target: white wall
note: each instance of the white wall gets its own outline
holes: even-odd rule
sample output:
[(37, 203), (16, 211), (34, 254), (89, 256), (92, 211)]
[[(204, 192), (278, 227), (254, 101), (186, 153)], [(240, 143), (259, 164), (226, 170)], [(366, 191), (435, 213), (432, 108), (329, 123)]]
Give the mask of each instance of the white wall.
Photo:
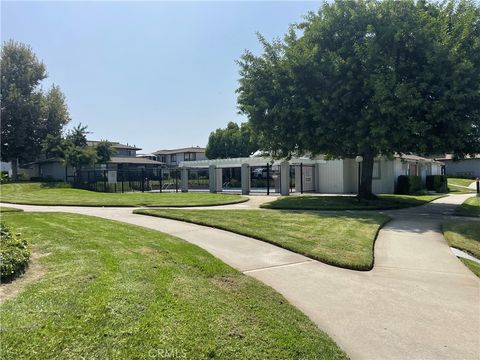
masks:
[(395, 169), (394, 161), (386, 159), (377, 159), (379, 165), (379, 169), (380, 177), (377, 179), (372, 179), (372, 189), (373, 193), (377, 194), (388, 193), (394, 193), (395, 188), (394, 167)]
[(319, 181), (318, 188), (321, 193), (344, 193), (343, 160), (329, 160), (324, 163), (320, 163), (318, 167), (319, 168), (318, 179)]
[(446, 174), (453, 177), (456, 176), (466, 175), (474, 177), (480, 177), (480, 159), (467, 159), (455, 162), (451, 160), (444, 161), (446, 169)]

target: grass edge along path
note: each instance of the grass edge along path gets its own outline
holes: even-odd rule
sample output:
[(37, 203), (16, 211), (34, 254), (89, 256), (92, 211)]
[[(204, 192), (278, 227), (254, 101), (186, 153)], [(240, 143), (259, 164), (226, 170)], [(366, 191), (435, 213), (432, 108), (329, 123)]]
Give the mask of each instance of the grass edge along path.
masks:
[[(132, 211), (136, 214), (154, 216), (206, 226), (239, 234), (272, 244), (330, 265), (353, 270), (368, 271), (374, 267), (374, 248), (379, 231), (391, 218), (385, 215), (373, 213), (367, 214), (350, 213), (346, 214), (309, 212), (288, 212), (276, 210), (214, 210), (139, 209)], [(300, 223), (311, 222), (313, 217), (318, 217), (317, 222), (311, 226), (307, 224), (300, 227)], [(297, 224), (297, 228), (288, 228), (289, 223)], [(250, 216), (249, 220), (242, 222), (242, 218)]]
[(0, 206), (0, 213), (5, 213), (16, 212), (20, 212), (24, 211), (22, 209), (14, 208), (10, 207)]
[(480, 221), (471, 220), (469, 221), (463, 221), (447, 222), (442, 225), (442, 231), (445, 239), (450, 246), (468, 253), (478, 259), (480, 259)]
[(372, 200), (359, 200), (354, 196), (317, 196), (301, 195), (281, 197), (271, 202), (261, 205), (261, 208), (271, 209), (288, 210), (332, 211), (341, 210), (390, 210), (410, 207), (423, 205), (427, 203), (445, 196), (447, 194), (429, 195), (406, 195), (384, 194), (378, 196), (378, 199)]
[(15, 297), (1, 304), (2, 331), (0, 337), (4, 358), (63, 358), (67, 353), (69, 357), (96, 358), (137, 358), (158, 357), (161, 350), (175, 351), (182, 358), (263, 358), (347, 359), (347, 355), (305, 315), (286, 301), (284, 297), (260, 282), (235, 270), (199, 247), (177, 238), (153, 230), (109, 220), (68, 213), (11, 213), (5, 215), (5, 221), (26, 236), (41, 253), (46, 254), (40, 260), (45, 272), (41, 278), (30, 284)]
[(112, 207), (136, 207), (140, 206), (153, 207), (189, 207), (214, 206), (241, 203), (249, 200), (249, 198), (234, 194), (214, 194), (206, 192), (188, 192), (184, 193), (180, 192), (176, 193), (171, 192), (153, 193), (129, 192), (131, 193), (105, 193), (71, 188), (62, 183), (17, 183), (15, 184), (6, 184), (0, 185), (0, 201), (4, 203), (9, 203), (29, 205), (64, 206)]
[(467, 198), (457, 209), (456, 208), (455, 215), (470, 217), (480, 217), (480, 197), (475, 196)]
[[(465, 252), (478, 259), (480, 259), (480, 221), (470, 220), (472, 221), (452, 222), (446, 223), (442, 225), (442, 231), (445, 239), (450, 246)], [(459, 258), (476, 276), (480, 277), (480, 264), (468, 259)]]
[(460, 259), (464, 265), (472, 271), (476, 276), (480, 278), (480, 264), (479, 264), (476, 262), (469, 259), (460, 258)]

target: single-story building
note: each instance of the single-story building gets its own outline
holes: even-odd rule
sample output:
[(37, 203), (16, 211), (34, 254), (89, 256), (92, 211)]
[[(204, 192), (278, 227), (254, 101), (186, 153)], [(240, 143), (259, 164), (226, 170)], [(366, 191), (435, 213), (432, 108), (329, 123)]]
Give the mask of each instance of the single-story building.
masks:
[(465, 158), (460, 160), (456, 160), (452, 154), (445, 154), (445, 156), (435, 159), (442, 162), (445, 164), (445, 171), (447, 176), (457, 177), (480, 178), (480, 154), (476, 154), (475, 156), (469, 156)]
[[(141, 149), (135, 146), (115, 142), (112, 145), (116, 152), (107, 164), (97, 164), (92, 167), (82, 169), (83, 172), (108, 170), (111, 174), (115, 174), (115, 178), (119, 172), (125, 173), (130, 172), (151, 171), (156, 170), (165, 164), (148, 158), (137, 157), (136, 151)], [(32, 163), (28, 164), (29, 172), (30, 177), (48, 178), (54, 180), (73, 181), (76, 173), (74, 168), (67, 166), (62, 158), (49, 158), (47, 159), (40, 159)], [(95, 146), (99, 141), (87, 141), (88, 146)]]
[[(271, 179), (272, 187), (281, 194), (288, 195), (291, 191), (302, 192), (307, 192), (347, 194), (353, 194), (358, 192), (360, 163), (353, 159), (326, 160), (322, 155), (313, 159), (307, 158), (295, 158), (288, 160), (274, 160), (270, 158), (260, 157), (191, 161), (183, 161), (179, 165), (182, 170), (182, 191), (188, 191), (188, 174), (191, 169), (209, 169), (209, 187), (211, 192), (218, 192), (222, 190), (224, 184), (223, 169), (236, 168), (241, 168), (241, 185), (242, 193), (246, 194), (250, 192), (253, 180), (257, 178), (264, 178)], [(442, 162), (413, 155), (404, 155), (391, 158), (380, 157), (375, 160), (373, 172), (373, 193), (394, 193), (398, 176), (403, 175), (410, 175), (421, 176), (425, 184), (426, 175), (441, 175), (443, 166)], [(266, 168), (269, 175), (264, 176)]]

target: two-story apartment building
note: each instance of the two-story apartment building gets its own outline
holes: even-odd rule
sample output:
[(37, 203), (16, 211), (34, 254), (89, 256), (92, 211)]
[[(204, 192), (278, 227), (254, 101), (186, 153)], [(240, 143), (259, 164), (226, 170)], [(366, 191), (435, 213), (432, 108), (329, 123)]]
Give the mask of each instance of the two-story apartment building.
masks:
[(169, 167), (176, 167), (183, 161), (190, 161), (207, 160), (205, 153), (205, 148), (197, 146), (195, 147), (190, 147), (184, 148), (163, 150), (159, 150), (153, 153), (156, 157), (156, 160), (162, 163), (164, 163)]
[[(164, 164), (154, 160), (146, 158), (137, 157), (137, 151), (142, 149), (135, 146), (113, 142), (112, 146), (115, 151), (115, 153), (107, 164), (96, 164), (83, 170), (95, 170), (133, 171), (146, 170), (157, 168)], [(66, 165), (63, 159), (59, 158), (44, 158), (29, 164), (29, 177), (48, 178), (55, 180), (63, 180), (65, 181), (72, 180), (75, 174), (75, 169)], [(88, 146), (96, 146), (99, 142), (89, 140), (87, 143)]]

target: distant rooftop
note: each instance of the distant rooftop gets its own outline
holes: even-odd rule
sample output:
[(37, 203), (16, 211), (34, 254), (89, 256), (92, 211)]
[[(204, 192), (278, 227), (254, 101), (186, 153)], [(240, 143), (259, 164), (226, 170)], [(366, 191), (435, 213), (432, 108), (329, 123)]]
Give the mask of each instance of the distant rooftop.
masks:
[(134, 157), (112, 157), (109, 163), (114, 164), (155, 164), (159, 165), (164, 163), (160, 162), (146, 158)]
[(202, 147), (197, 146), (195, 147), (190, 147), (174, 149), (168, 149), (160, 150), (153, 152), (153, 154), (158, 155), (164, 155), (180, 153), (191, 152), (197, 153), (201, 153), (205, 152), (206, 149)]
[[(441, 161), (450, 160), (456, 160), (454, 154), (446, 154), (442, 157), (437, 158), (435, 159)], [(458, 160), (478, 159), (480, 159), (480, 154), (476, 154), (472, 156), (468, 155), (463, 159), (456, 159)]]
[[(139, 148), (134, 145), (133, 146), (128, 144), (122, 144), (118, 142), (114, 142), (110, 141), (112, 143), (112, 147), (118, 149), (140, 150), (142, 149), (140, 148)], [(100, 142), (101, 141), (89, 140), (87, 141), (87, 145), (92, 146), (94, 146)]]

